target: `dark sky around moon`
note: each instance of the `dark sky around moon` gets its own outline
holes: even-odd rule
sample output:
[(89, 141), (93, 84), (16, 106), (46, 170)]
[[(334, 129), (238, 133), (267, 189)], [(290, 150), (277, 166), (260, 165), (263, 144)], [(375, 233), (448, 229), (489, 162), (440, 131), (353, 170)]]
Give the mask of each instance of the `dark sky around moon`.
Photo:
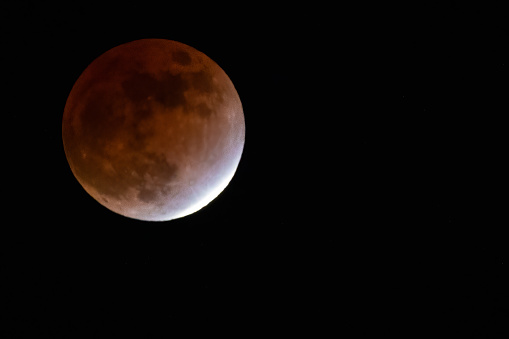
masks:
[[(92, 6), (1, 5), (3, 79), (6, 88), (3, 111), (5, 216), (0, 237), (0, 275), (9, 287), (1, 291), (0, 337), (90, 337), (92, 333), (136, 333), (143, 337), (165, 337), (182, 324), (200, 324), (208, 328), (231, 329), (234, 324), (246, 329), (300, 331), (321, 329), (346, 335), (349, 324), (362, 331), (368, 323), (389, 333), (408, 333), (411, 338), (420, 330), (447, 335), (480, 338), (499, 333), (506, 337), (509, 308), (505, 207), (507, 134), (506, 127), (509, 58), (507, 21), (501, 8), (475, 7), (464, 2), (446, 1), (394, 8), (334, 9), (312, 4), (281, 9), (260, 4), (251, 8), (206, 8), (166, 11), (140, 4), (111, 9)], [(225, 70), (237, 89), (243, 105), (246, 122), (246, 145), (237, 173), (225, 191), (207, 207), (192, 216), (152, 227), (113, 214), (88, 197), (70, 172), (62, 146), (61, 121), (65, 102), (74, 82), (92, 60), (115, 45), (142, 38), (164, 38), (183, 42), (205, 53)], [(139, 78), (151, 87), (152, 79)]]

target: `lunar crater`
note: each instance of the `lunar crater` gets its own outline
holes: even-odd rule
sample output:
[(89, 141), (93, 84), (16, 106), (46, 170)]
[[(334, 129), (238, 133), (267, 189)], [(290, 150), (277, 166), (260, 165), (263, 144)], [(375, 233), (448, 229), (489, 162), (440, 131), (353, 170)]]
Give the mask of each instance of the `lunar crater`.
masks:
[(186, 100), (184, 96), (184, 92), (189, 85), (182, 77), (180, 74), (173, 75), (169, 72), (165, 72), (159, 75), (160, 79), (148, 73), (140, 73), (136, 72), (127, 79), (123, 81), (121, 86), (124, 91), (126, 96), (134, 103), (145, 102), (149, 96), (155, 101), (169, 108), (171, 108), (185, 104)]
[(185, 51), (177, 51), (173, 53), (173, 60), (179, 64), (185, 66), (190, 65), (192, 60), (190, 54)]
[[(223, 96), (218, 93), (214, 81), (213, 76), (204, 70), (187, 74), (183, 73), (172, 74), (169, 70), (157, 76), (147, 73), (136, 72), (122, 82), (121, 86), (126, 96), (130, 101), (137, 108), (134, 113), (144, 119), (149, 119), (154, 109), (146, 109), (148, 103), (157, 103), (170, 110), (166, 110), (170, 113), (172, 108), (181, 107), (185, 108), (184, 112), (189, 114), (196, 113), (202, 118), (208, 118), (214, 111), (209, 104), (202, 102), (194, 103), (189, 97), (194, 98), (198, 97), (211, 98), (214, 104), (222, 102)], [(191, 92), (191, 94), (185, 94)]]

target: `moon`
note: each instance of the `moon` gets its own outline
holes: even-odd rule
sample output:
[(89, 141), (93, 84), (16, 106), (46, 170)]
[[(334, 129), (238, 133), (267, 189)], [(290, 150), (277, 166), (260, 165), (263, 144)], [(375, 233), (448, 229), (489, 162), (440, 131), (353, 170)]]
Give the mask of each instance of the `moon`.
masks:
[(233, 178), (243, 151), (245, 139), (245, 122), (241, 101), (231, 80), (217, 64), (203, 53), (183, 43), (162, 39), (142, 39), (119, 45), (99, 56), (82, 73), (72, 88), (65, 105), (62, 122), (62, 135), (65, 154), (73, 174), (88, 194), (108, 209), (126, 217), (148, 221), (166, 221), (186, 216), (199, 210), (219, 195)]

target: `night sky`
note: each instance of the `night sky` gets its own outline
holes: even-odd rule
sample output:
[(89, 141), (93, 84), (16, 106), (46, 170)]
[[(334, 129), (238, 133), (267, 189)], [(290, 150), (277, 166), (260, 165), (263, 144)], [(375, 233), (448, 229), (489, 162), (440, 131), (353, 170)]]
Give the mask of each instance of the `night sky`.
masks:
[[(96, 5), (0, 5), (3, 99), (4, 216), (0, 231), (0, 338), (169, 338), (182, 332), (241, 337), (248, 335), (322, 337), (324, 332), (343, 337), (388, 336), (440, 338), (509, 338), (509, 259), (507, 221), (507, 124), (509, 77), (509, 20), (501, 8), (476, 7), (457, 0), (411, 7), (352, 8), (306, 4), (277, 8), (272, 5), (233, 3), (224, 6), (191, 4), (160, 8), (143, 3), (112, 8)], [(219, 197), (194, 215), (167, 222), (142, 222), (117, 215), (100, 205), (82, 189), (68, 166), (62, 144), (61, 121), (67, 96), (79, 75), (95, 58), (116, 45), (142, 38), (165, 38), (188, 44), (209, 56), (229, 75), (243, 103), (246, 125), (246, 146), (235, 177)]]

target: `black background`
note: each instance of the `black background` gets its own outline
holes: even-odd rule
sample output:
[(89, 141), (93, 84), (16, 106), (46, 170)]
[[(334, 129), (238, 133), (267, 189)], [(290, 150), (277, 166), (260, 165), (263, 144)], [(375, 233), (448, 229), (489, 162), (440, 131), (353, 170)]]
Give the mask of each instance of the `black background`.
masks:
[[(82, 338), (99, 337), (168, 338), (184, 332), (243, 337), (249, 334), (322, 336), (321, 332), (350, 337), (365, 337), (369, 331), (381, 336), (465, 338), (508, 338), (509, 318), (507, 219), (507, 183), (508, 41), (507, 13), (500, 7), (454, 1), (428, 2), (406, 6), (367, 5), (351, 8), (335, 4), (293, 4), (279, 7), (263, 3), (189, 4), (123, 4), (116, 7), (89, 3), (77, 5), (1, 5), (3, 105), (4, 216), (0, 232), (1, 338)], [(170, 222), (146, 223), (114, 214), (90, 198), (75, 179), (66, 161), (61, 139), (61, 119), (67, 96), (79, 75), (95, 58), (116, 45), (141, 38), (162, 38), (181, 41), (207, 54), (228, 73), (243, 103), (246, 125), (245, 149), (235, 177), (219, 197), (197, 213)]]

